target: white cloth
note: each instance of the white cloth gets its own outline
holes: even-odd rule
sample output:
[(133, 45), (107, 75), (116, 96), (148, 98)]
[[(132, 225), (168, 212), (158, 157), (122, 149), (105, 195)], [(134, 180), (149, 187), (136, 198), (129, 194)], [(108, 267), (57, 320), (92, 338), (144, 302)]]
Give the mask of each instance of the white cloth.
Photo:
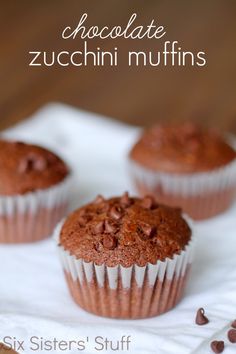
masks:
[[(0, 341), (5, 336), (15, 337), (19, 340), (24, 340), (24, 354), (38, 352), (30, 350), (30, 336), (43, 337), (43, 341), (55, 338), (59, 340), (88, 340), (85, 350), (79, 351), (75, 349), (64, 351), (49, 351), (55, 353), (103, 353), (110, 354), (114, 352), (136, 354), (171, 354), (210, 353), (209, 344), (213, 339), (226, 339), (225, 354), (236, 353), (236, 344), (229, 344), (226, 338), (226, 333), (232, 320), (236, 319), (236, 210), (235, 206), (226, 213), (216, 218), (196, 224), (198, 238), (195, 262), (185, 297), (175, 309), (159, 317), (144, 320), (128, 321), (107, 319), (94, 316), (85, 312), (75, 305), (68, 292), (52, 238), (33, 244), (13, 246), (0, 245)], [(106, 196), (118, 194), (126, 190), (132, 190), (126, 170), (126, 158), (128, 150), (139, 133), (139, 129), (108, 120), (94, 114), (78, 110), (59, 104), (52, 104), (43, 108), (31, 119), (6, 132), (7, 137), (22, 139), (42, 144), (61, 154), (71, 165), (74, 172), (74, 181), (72, 208), (94, 198), (98, 192)], [(129, 351), (125, 350), (114, 351), (110, 349), (99, 351), (94, 348), (95, 336), (101, 336), (113, 341), (113, 348), (123, 335), (132, 337)], [(197, 326), (194, 322), (196, 310), (200, 307), (204, 307), (211, 322), (206, 326)], [(49, 353), (45, 349), (39, 353)]]

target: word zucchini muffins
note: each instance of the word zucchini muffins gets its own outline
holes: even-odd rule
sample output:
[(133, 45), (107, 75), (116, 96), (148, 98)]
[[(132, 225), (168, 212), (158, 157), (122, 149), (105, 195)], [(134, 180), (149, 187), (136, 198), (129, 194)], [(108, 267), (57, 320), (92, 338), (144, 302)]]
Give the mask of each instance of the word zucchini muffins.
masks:
[(180, 209), (173, 208), (158, 204), (149, 196), (142, 199), (129, 197), (126, 192), (122, 197), (114, 197), (107, 200), (100, 196), (93, 202), (78, 209), (68, 216), (66, 220), (59, 224), (55, 231), (55, 235), (66, 278), (72, 297), (82, 308), (97, 315), (116, 318), (143, 318), (158, 315), (172, 308), (181, 300), (192, 260), (193, 243), (192, 238), (192, 232)]
[(211, 130), (205, 130), (192, 123), (187, 123), (180, 125), (158, 125), (145, 132), (131, 150), (129, 157), (131, 175), (135, 185), (140, 195), (151, 194), (159, 201), (174, 206), (179, 206), (192, 217), (196, 219), (202, 219), (211, 217), (225, 210), (231, 205), (235, 198), (236, 188), (236, 153), (234, 148), (221, 136)]
[(50, 235), (58, 221), (64, 216), (66, 211), (68, 198), (68, 190), (70, 179), (70, 173), (68, 168), (64, 162), (57, 156), (53, 153), (41, 147), (20, 142), (15, 142), (0, 140), (0, 243), (17, 243), (37, 241)]

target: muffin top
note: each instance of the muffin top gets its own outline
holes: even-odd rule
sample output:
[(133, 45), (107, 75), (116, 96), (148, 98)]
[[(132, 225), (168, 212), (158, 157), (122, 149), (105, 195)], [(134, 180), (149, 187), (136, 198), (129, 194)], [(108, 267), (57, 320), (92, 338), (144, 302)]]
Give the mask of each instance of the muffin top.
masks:
[(20, 142), (13, 142), (0, 140), (0, 195), (11, 195), (24, 194), (28, 192), (47, 188), (62, 181), (68, 174), (69, 170), (63, 161), (53, 153), (41, 147)]
[(98, 196), (95, 201), (71, 213), (63, 225), (60, 234), (60, 245), (67, 250), (78, 259), (82, 259), (86, 262), (93, 262), (98, 265), (105, 264), (109, 266), (121, 265), (127, 267), (136, 264), (140, 266), (144, 266), (149, 262), (154, 264), (159, 260), (163, 260), (181, 252), (189, 242), (191, 237), (191, 231), (187, 223), (181, 214), (181, 210), (158, 204), (149, 196), (142, 198), (130, 198), (127, 192), (121, 197), (116, 197), (106, 200), (102, 196)]
[(233, 148), (229, 146), (223, 138), (213, 130), (206, 130), (195, 124), (190, 122), (180, 125), (157, 125), (146, 131), (141, 137), (139, 141), (135, 144), (130, 153), (130, 158), (139, 164), (150, 169), (163, 172), (174, 173), (185, 173), (204, 172), (219, 168), (233, 161), (236, 157), (236, 153)]

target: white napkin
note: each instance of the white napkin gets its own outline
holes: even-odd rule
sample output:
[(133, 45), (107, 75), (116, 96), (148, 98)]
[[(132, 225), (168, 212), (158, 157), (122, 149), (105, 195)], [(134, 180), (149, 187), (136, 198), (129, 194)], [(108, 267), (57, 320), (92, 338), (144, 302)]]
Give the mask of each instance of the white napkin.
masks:
[[(226, 213), (214, 219), (196, 224), (198, 238), (196, 255), (190, 282), (185, 297), (175, 309), (159, 317), (144, 320), (128, 321), (107, 319), (94, 316), (85, 312), (75, 305), (70, 296), (66, 286), (54, 243), (51, 239), (33, 244), (14, 246), (0, 245), (0, 264), (0, 341), (8, 335), (7, 341), (13, 345), (13, 337), (24, 342), (24, 351), (19, 349), (19, 353), (80, 353), (91, 354), (95, 353), (170, 354), (211, 353), (209, 346), (213, 339), (226, 340), (225, 354), (236, 353), (236, 344), (230, 344), (227, 340), (226, 333), (236, 316), (236, 206)], [(139, 129), (121, 124), (90, 113), (78, 110), (59, 104), (51, 104), (42, 109), (31, 119), (4, 133), (9, 137), (39, 143), (54, 150), (65, 158), (72, 167), (74, 174), (74, 187), (71, 208), (88, 201), (99, 193), (109, 196), (121, 193), (125, 190), (132, 190), (126, 170), (126, 157), (129, 149), (139, 133)], [(71, 350), (62, 350), (57, 347), (55, 351), (47, 351), (45, 341), (54, 339), (67, 341), (72, 340), (85, 340), (85, 349), (80, 351), (72, 344)], [(200, 307), (204, 307), (210, 320), (209, 325), (201, 327), (194, 324), (196, 310)], [(125, 346), (121, 348), (121, 336), (130, 336), (131, 342), (129, 349)], [(109, 344), (105, 348), (105, 338), (112, 342), (113, 351)], [(40, 343), (44, 345), (44, 349), (33, 351)], [(103, 338), (98, 339), (104, 346), (96, 344), (95, 340), (99, 335)], [(119, 350), (115, 351), (118, 342), (120, 346)], [(32, 339), (36, 344), (31, 343), (32, 336), (38, 336)]]

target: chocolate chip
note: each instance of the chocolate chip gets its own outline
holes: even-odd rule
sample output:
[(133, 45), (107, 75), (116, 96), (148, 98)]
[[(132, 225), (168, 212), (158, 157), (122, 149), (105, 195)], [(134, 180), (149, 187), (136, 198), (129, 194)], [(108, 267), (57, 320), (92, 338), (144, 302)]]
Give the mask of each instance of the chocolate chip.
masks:
[(121, 219), (121, 218), (123, 215), (123, 209), (121, 207), (117, 206), (113, 206), (110, 211), (110, 215), (113, 219), (117, 220)]
[(106, 235), (103, 240), (103, 244), (104, 248), (109, 249), (107, 250), (112, 250), (116, 248), (117, 244), (117, 240), (114, 236), (110, 235)]
[(224, 349), (224, 341), (215, 341), (217, 340), (211, 342), (211, 348), (214, 353), (219, 354), (217, 353), (222, 353)]
[(80, 226), (85, 226), (87, 222), (88, 221), (86, 216), (85, 215), (81, 215), (80, 217), (79, 215), (78, 221)]
[(236, 330), (236, 320), (234, 320), (231, 325), (231, 327), (235, 328)]
[(195, 322), (198, 325), (204, 325), (208, 323), (209, 321), (207, 317), (205, 315), (205, 310), (203, 308), (199, 308), (196, 315)]
[(231, 343), (236, 343), (236, 329), (230, 329), (228, 332), (228, 338)]
[(100, 221), (94, 226), (93, 230), (94, 234), (102, 234), (104, 231), (104, 221), (102, 221), (104, 220)]
[(111, 220), (105, 220), (105, 232), (108, 233), (116, 233), (118, 229), (118, 226)]
[(146, 240), (152, 238), (155, 234), (157, 231), (156, 227), (150, 225), (145, 223), (140, 223), (137, 228), (137, 232), (139, 236), (142, 240)]
[(103, 244), (101, 242), (97, 242), (94, 247), (97, 252), (102, 252), (103, 250)]
[(26, 173), (34, 170), (35, 171), (40, 171), (40, 172), (46, 169), (47, 165), (47, 161), (43, 158), (45, 157), (39, 156), (38, 155), (31, 153), (33, 154), (30, 154), (20, 161), (18, 168), (18, 172), (21, 173)]
[(92, 219), (91, 215), (86, 214), (86, 211), (84, 210), (82, 210), (78, 218), (79, 225), (82, 226), (86, 226), (87, 223)]
[(122, 205), (122, 206), (127, 207), (129, 207), (132, 203), (132, 201), (130, 197), (129, 198), (129, 193), (127, 192), (125, 192), (122, 196), (120, 200), (120, 201)]
[(147, 196), (142, 200), (141, 204), (143, 208), (148, 209), (149, 209), (149, 210), (153, 208), (155, 204), (154, 200), (151, 196)]
[(20, 161), (18, 167), (18, 172), (21, 174), (26, 173), (32, 170), (33, 168), (33, 161), (28, 159), (29, 158), (25, 158), (21, 160)]
[(93, 203), (95, 204), (99, 204), (105, 201), (104, 197), (102, 195), (98, 195), (95, 199)]

